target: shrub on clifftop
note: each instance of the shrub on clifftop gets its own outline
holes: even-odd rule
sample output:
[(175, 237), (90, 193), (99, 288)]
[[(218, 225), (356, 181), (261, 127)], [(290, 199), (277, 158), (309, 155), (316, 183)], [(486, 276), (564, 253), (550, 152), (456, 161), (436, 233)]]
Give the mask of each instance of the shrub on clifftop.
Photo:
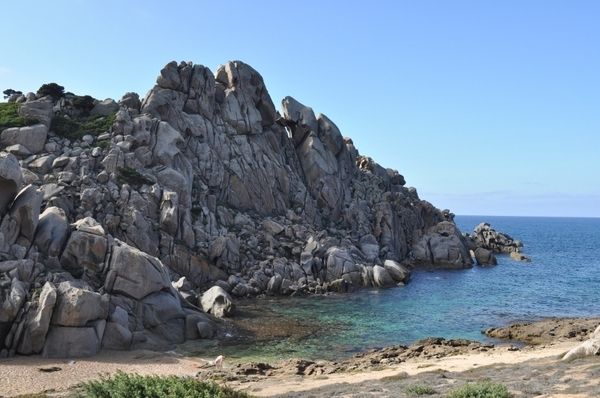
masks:
[(44, 84), (38, 89), (37, 94), (38, 97), (51, 96), (55, 100), (56, 100), (64, 96), (64, 87), (59, 85), (56, 83), (47, 83), (49, 84)]
[(19, 115), (18, 111), (19, 109), (19, 104), (13, 103), (0, 103), (0, 131), (7, 128), (14, 127), (22, 127), (32, 125), (38, 123), (38, 120), (31, 118), (25, 118)]

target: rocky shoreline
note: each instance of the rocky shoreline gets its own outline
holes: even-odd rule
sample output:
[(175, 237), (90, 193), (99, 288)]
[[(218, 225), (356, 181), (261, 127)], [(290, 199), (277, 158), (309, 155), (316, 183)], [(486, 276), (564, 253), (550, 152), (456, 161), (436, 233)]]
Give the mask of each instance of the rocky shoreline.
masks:
[(276, 110), (260, 74), (244, 62), (232, 60), (215, 71), (187, 62), (166, 64), (146, 98), (128, 92), (118, 102), (67, 93), (56, 83), (43, 85), (37, 93), (15, 93), (2, 105), (9, 117), (0, 134), (0, 357), (37, 354), (76, 357), (94, 355), (102, 349), (170, 349), (187, 340), (210, 339), (224, 332), (219, 318), (230, 314), (235, 299), (266, 294), (283, 295), (347, 292), (362, 287), (393, 287), (407, 282), (414, 267), (462, 269), (472, 267), (474, 260), (481, 265), (495, 264), (495, 252), (519, 252), (521, 244), (483, 224), (471, 236), (463, 235), (453, 222), (453, 214), (423, 201), (398, 171), (386, 168), (358, 152), (350, 138), (344, 138), (332, 120), (288, 96), (281, 101), (282, 112)]
[[(528, 323), (521, 323), (494, 330), (518, 330), (519, 334), (512, 334), (510, 339), (525, 338), (523, 346), (517, 347), (512, 344), (487, 344), (466, 340), (447, 340), (439, 338), (430, 338), (405, 346), (398, 346), (369, 350), (340, 361), (294, 359), (272, 362), (237, 362), (226, 357), (224, 369), (215, 369), (209, 358), (185, 357), (172, 353), (154, 353), (150, 351), (108, 352), (91, 359), (64, 361), (48, 359), (37, 356), (6, 359), (0, 369), (0, 380), (6, 380), (0, 393), (8, 396), (45, 391), (50, 396), (71, 396), (75, 383), (96, 378), (101, 374), (123, 371), (145, 374), (170, 374), (216, 380), (258, 396), (325, 396), (334, 393), (352, 397), (377, 392), (378, 396), (410, 396), (405, 390), (407, 386), (422, 384), (435, 387), (436, 396), (442, 396), (450, 389), (470, 381), (488, 379), (507, 385), (515, 397), (523, 396), (569, 393), (592, 398), (600, 389), (600, 382), (593, 376), (600, 366), (595, 358), (584, 358), (573, 361), (560, 361), (565, 353), (587, 337), (584, 330), (591, 330), (600, 323), (600, 318), (569, 319), (549, 319)], [(529, 337), (539, 335), (542, 339), (530, 346)], [(541, 330), (557, 331), (539, 334)], [(20, 372), (20, 377), (14, 377), (13, 372)]]

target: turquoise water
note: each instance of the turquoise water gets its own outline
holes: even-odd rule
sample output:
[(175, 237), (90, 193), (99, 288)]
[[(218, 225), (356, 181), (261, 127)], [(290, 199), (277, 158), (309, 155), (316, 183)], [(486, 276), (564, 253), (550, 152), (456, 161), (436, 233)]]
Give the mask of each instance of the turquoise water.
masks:
[[(294, 330), (287, 335), (253, 340), (233, 340), (217, 348), (233, 356), (278, 357), (301, 356), (315, 358), (337, 358), (347, 356), (367, 348), (409, 343), (428, 336), (485, 340), (480, 330), (490, 327), (502, 325), (515, 321), (554, 316), (600, 316), (600, 219), (457, 216), (456, 221), (462, 231), (471, 231), (475, 225), (482, 221), (490, 222), (494, 228), (524, 242), (524, 253), (532, 258), (532, 263), (517, 262), (504, 255), (498, 257), (498, 267), (450, 271), (418, 271), (413, 273), (412, 279), (406, 287), (383, 290), (366, 289), (350, 294), (296, 298), (265, 299), (242, 306), (242, 316), (268, 329), (281, 324), (290, 324), (301, 331)], [(251, 311), (244, 316), (245, 308)]]

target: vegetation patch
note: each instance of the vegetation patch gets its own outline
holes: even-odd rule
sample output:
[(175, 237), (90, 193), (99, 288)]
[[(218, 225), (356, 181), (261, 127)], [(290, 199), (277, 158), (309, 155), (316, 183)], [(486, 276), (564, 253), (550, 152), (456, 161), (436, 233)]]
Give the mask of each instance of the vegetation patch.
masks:
[(412, 384), (414, 385), (409, 385), (405, 387), (405, 391), (408, 395), (415, 396), (432, 395), (437, 393), (437, 391), (431, 387), (429, 386), (417, 384)]
[(53, 117), (51, 125), (51, 130), (59, 136), (73, 140), (81, 139), (85, 134), (98, 135), (109, 130), (115, 121), (116, 115), (115, 113), (105, 116), (101, 116), (93, 117), (79, 121), (60, 115)]
[(510, 398), (511, 396), (506, 386), (499, 383), (494, 383), (488, 380), (479, 382), (466, 384), (454, 390), (452, 390), (448, 396), (450, 398)]
[(154, 183), (153, 181), (145, 177), (134, 169), (127, 167), (119, 168), (118, 171), (119, 173), (117, 177), (117, 181), (121, 184), (128, 184), (137, 188), (143, 185), (153, 185)]
[(47, 83), (49, 84), (44, 84), (38, 89), (37, 94), (38, 97), (51, 96), (55, 100), (56, 100), (64, 96), (64, 87), (55, 83)]
[(15, 103), (0, 103), (0, 130), (12, 127), (21, 127), (33, 125), (39, 123), (38, 119), (30, 118), (25, 118), (19, 115), (18, 111), (19, 109), (19, 104)]
[(227, 387), (223, 387), (211, 382), (203, 382), (190, 378), (185, 378), (173, 376), (164, 377), (154, 376), (143, 376), (119, 372), (115, 375), (111, 377), (83, 384), (82, 388), (84, 397), (95, 398), (127, 398), (131, 397), (144, 398), (169, 398), (173, 397), (192, 398), (245, 398), (250, 396), (245, 393), (235, 391)]

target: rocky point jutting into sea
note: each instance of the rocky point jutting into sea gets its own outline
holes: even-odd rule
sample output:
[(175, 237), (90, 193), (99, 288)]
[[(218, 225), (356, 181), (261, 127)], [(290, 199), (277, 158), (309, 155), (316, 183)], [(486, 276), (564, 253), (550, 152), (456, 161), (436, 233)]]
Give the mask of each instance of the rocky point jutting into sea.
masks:
[(478, 265), (495, 264), (495, 252), (520, 252), (520, 243), (482, 223), (471, 237), (460, 233), (450, 214), (419, 198), (416, 189), (406, 187), (404, 176), (361, 155), (330, 119), (291, 97), (282, 99), (282, 113), (277, 111), (259, 73), (240, 60), (223, 65), (214, 74), (205, 66), (172, 62), (165, 66), (151, 91), (141, 100), (136, 93), (128, 93), (118, 102), (60, 93), (13, 95), (10, 100), (26, 124), (2, 129), (0, 139), (0, 357), (41, 353), (51, 357), (95, 355), (100, 349), (166, 349), (186, 340), (215, 338), (221, 331), (220, 317), (230, 314), (234, 299), (265, 294), (288, 295), (303, 293), (344, 292), (361, 287), (390, 287), (407, 282), (413, 267), (468, 268), (473, 264), (471, 250)]

